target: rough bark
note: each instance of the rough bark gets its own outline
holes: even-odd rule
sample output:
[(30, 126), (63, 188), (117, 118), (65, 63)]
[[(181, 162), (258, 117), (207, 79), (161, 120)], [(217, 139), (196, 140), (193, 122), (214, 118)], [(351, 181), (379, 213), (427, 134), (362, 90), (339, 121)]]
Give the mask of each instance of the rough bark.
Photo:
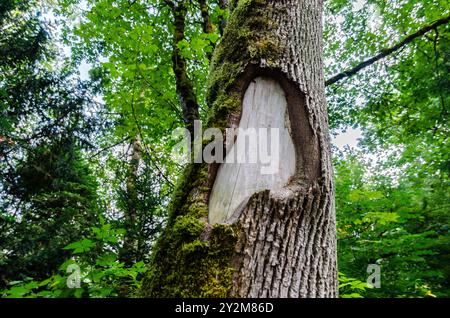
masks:
[(224, 34), (214, 53), (209, 78), (207, 100), (211, 110), (207, 127), (238, 127), (241, 118), (242, 100), (251, 81), (260, 76), (276, 81), (285, 92), (292, 140), (295, 148), (295, 174), (282, 189), (269, 189), (255, 193), (234, 214), (225, 224), (210, 224), (208, 220), (208, 204), (219, 168), (218, 164), (200, 164), (190, 166), (179, 186), (172, 203), (168, 225), (159, 242), (150, 267), (149, 274), (143, 284), (143, 296), (182, 296), (295, 297), (337, 297), (337, 281), (334, 194), (322, 59), (322, 0), (241, 0), (230, 2), (231, 15)]

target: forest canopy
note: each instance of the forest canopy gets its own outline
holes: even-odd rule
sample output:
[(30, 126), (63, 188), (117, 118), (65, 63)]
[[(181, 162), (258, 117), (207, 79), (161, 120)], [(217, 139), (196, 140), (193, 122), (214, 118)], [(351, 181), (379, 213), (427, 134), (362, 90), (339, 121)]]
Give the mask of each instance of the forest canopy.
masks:
[[(234, 11), (261, 1), (186, 0), (2, 0), (0, 7), (0, 297), (141, 297), (144, 279), (151, 276), (155, 255), (164, 247), (163, 238), (168, 235), (196, 235), (202, 231), (198, 223), (172, 212), (185, 187), (196, 182), (184, 179), (191, 166), (175, 152), (179, 141), (172, 133), (181, 127), (193, 132), (195, 119), (210, 123), (215, 111), (209, 102), (215, 98), (210, 72), (220, 59), (222, 41), (229, 41), (227, 28)], [(450, 3), (446, 0), (328, 0), (324, 2), (323, 29), (323, 72), (332, 145), (337, 237), (337, 263), (339, 274), (339, 296), (344, 298), (421, 297), (450, 297)], [(196, 240), (174, 253), (174, 257), (205, 250), (204, 242)], [(228, 287), (213, 281), (211, 290), (201, 292), (200, 296), (227, 296)], [(273, 49), (270, 41), (261, 41), (248, 52), (257, 56)], [(172, 273), (181, 288), (169, 289), (173, 296), (191, 296), (183, 289), (188, 282)], [(380, 271), (379, 285), (368, 282), (374, 264)], [(243, 43), (251, 36), (243, 32), (235, 43)], [(189, 232), (176, 232), (182, 221)], [(216, 250), (208, 245), (208, 258)], [(212, 265), (222, 266), (222, 258)], [(230, 84), (225, 77), (219, 84)], [(235, 71), (224, 70), (226, 77)]]

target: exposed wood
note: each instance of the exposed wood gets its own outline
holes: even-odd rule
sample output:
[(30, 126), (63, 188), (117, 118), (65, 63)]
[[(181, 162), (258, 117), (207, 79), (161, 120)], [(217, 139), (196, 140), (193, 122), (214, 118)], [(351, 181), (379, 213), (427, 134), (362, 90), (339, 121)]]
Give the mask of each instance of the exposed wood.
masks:
[(138, 239), (135, 232), (132, 230), (136, 228), (137, 216), (137, 203), (139, 200), (136, 188), (136, 183), (138, 179), (140, 165), (142, 158), (142, 147), (140, 137), (136, 136), (131, 143), (132, 151), (127, 174), (126, 185), (126, 208), (124, 212), (124, 221), (128, 230), (124, 237), (123, 246), (119, 254), (119, 259), (126, 264), (131, 266), (136, 260), (136, 256), (138, 252)]
[[(247, 200), (251, 195), (262, 190), (271, 189), (277, 190), (286, 185), (295, 172), (295, 149), (289, 131), (290, 126), (286, 98), (282, 87), (273, 79), (258, 77), (250, 84), (245, 93), (242, 105), (242, 116), (240, 121), (239, 128), (251, 133), (250, 128), (254, 128), (256, 133), (254, 140), (243, 134), (238, 134), (236, 141), (228, 152), (228, 157), (233, 156), (233, 163), (224, 163), (220, 166), (210, 198), (209, 207), (209, 222), (213, 224), (228, 222), (237, 208)], [(270, 156), (271, 163), (276, 171), (272, 171), (268, 174), (263, 173), (268, 167), (268, 162), (261, 157), (261, 151)], [(245, 149), (245, 162), (241, 162), (237, 156), (239, 149)], [(272, 133), (270, 129), (274, 129), (278, 138), (271, 140)], [(267, 144), (263, 145), (264, 134), (268, 140)], [(249, 162), (252, 156), (257, 162)], [(259, 128), (269, 128), (265, 131), (260, 131)], [(253, 142), (258, 144), (249, 144)]]
[[(225, 14), (221, 14), (218, 16), (219, 22), (219, 31), (220, 35), (223, 35), (226, 25), (226, 21)], [(228, 0), (218, 0), (217, 3), (220, 9), (224, 11), (227, 10), (228, 6)]]

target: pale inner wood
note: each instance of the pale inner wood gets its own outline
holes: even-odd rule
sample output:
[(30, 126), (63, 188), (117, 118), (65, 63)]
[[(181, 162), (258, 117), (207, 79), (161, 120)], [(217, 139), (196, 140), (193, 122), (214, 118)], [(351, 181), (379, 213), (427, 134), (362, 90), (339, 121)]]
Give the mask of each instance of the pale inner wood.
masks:
[[(236, 153), (238, 148), (247, 143), (245, 152), (248, 159), (250, 151), (257, 151), (257, 163), (241, 163), (237, 162), (231, 163), (222, 163), (219, 168), (210, 197), (209, 206), (209, 222), (213, 224), (228, 222), (240, 205), (244, 204), (252, 194), (266, 189), (275, 190), (282, 188), (295, 173), (296, 159), (294, 145), (288, 127), (290, 127), (285, 94), (283, 89), (274, 79), (259, 77), (250, 83), (245, 93), (242, 106), (242, 113), (239, 128), (245, 129), (252, 128), (256, 129), (259, 141), (260, 133), (259, 128), (268, 128), (266, 132), (261, 132), (267, 135), (268, 145), (267, 153), (271, 156), (272, 164), (277, 167), (276, 173), (263, 174), (261, 168), (270, 165), (261, 161), (260, 151), (261, 143), (249, 145), (249, 138), (242, 134), (238, 134), (236, 141), (231, 148), (228, 155)], [(278, 128), (278, 137), (275, 141), (271, 139), (271, 132), (269, 128)], [(270, 149), (277, 149), (271, 145), (272, 141), (279, 143), (278, 155), (272, 154)]]

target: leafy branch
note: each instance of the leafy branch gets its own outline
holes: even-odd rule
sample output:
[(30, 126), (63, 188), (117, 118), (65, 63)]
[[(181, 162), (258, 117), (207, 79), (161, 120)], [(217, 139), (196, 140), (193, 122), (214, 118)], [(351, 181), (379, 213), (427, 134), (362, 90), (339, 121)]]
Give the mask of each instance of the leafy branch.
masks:
[(383, 49), (378, 54), (373, 57), (366, 60), (360, 63), (354, 67), (338, 74), (325, 81), (325, 85), (328, 86), (332, 85), (343, 79), (351, 77), (356, 74), (360, 71), (372, 65), (378, 61), (392, 54), (401, 49), (418, 38), (424, 35), (433, 30), (436, 30), (439, 26), (444, 25), (450, 22), (450, 15), (435, 21), (435, 22), (420, 29), (412, 34), (408, 36), (398, 43), (393, 46), (389, 48)]

